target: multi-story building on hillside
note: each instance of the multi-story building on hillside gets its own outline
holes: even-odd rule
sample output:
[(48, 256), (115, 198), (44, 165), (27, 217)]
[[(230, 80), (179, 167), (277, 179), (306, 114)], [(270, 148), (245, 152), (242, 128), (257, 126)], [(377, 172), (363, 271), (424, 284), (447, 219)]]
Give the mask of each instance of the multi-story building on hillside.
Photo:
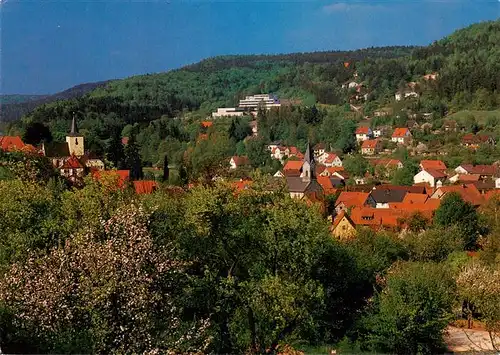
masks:
[(258, 94), (260, 95), (247, 96), (243, 99), (239, 101), (239, 107), (242, 108), (257, 109), (260, 107), (266, 108), (275, 107), (280, 107), (281, 105), (277, 97), (276, 96), (272, 96), (268, 94)]

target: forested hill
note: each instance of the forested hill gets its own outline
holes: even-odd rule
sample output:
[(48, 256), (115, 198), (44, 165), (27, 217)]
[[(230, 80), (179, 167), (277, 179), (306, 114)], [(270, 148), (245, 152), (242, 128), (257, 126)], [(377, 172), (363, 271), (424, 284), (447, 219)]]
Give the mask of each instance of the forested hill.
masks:
[(361, 61), (367, 58), (394, 58), (407, 56), (418, 47), (404, 46), (394, 46), (390, 47), (374, 47), (350, 51), (326, 51), (299, 53), (268, 55), (237, 55), (221, 56), (210, 58), (203, 60), (198, 63), (186, 66), (182, 70), (210, 72), (225, 69), (248, 67), (253, 67), (258, 68), (262, 66), (262, 63), (276, 63), (302, 65), (306, 63), (319, 64), (337, 64), (352, 61)]
[[(122, 132), (125, 126), (136, 125), (138, 132), (145, 132), (161, 118), (166, 122), (169, 118), (185, 116), (187, 112), (192, 112), (191, 117), (205, 118), (218, 107), (231, 107), (246, 95), (273, 92), (283, 99), (299, 99), (305, 107), (317, 104), (340, 105), (350, 104), (357, 95), (363, 98), (356, 103), (368, 115), (378, 108), (393, 106), (399, 111), (404, 108), (417, 113), (432, 112), (437, 120), (447, 113), (464, 109), (489, 110), (500, 107), (500, 20), (474, 24), (426, 47), (397, 47), (371, 48), (347, 52), (323, 52), (274, 55), (226, 56), (211, 58), (183, 68), (164, 73), (143, 75), (110, 82), (81, 97), (42, 105), (26, 116), (25, 120), (12, 126), (11, 133), (23, 133), (27, 122), (47, 123), (55, 140), (64, 139), (69, 121), (75, 111), (94, 151), (102, 153), (112, 132)], [(395, 103), (395, 92), (407, 89), (411, 82), (419, 93), (419, 100)], [(172, 133), (170, 129), (162, 130), (151, 128), (157, 142), (163, 141)], [(346, 91), (341, 85), (352, 80), (363, 84), (361, 96), (354, 88)], [(304, 123), (299, 119), (292, 122), (287, 132), (302, 132)], [(185, 142), (189, 140), (189, 135), (176, 135), (175, 139)], [(435, 80), (424, 80), (424, 75), (435, 73)], [(151, 151), (157, 150), (157, 146), (150, 146)], [(402, 103), (408, 107), (395, 107)], [(154, 159), (144, 159), (152, 163)]]
[(44, 104), (51, 103), (60, 100), (65, 100), (80, 97), (90, 92), (98, 87), (104, 86), (111, 81), (101, 81), (103, 82), (88, 83), (80, 84), (58, 93), (51, 95), (0, 95), (0, 121), (10, 121), (18, 119), (27, 114), (36, 108)]

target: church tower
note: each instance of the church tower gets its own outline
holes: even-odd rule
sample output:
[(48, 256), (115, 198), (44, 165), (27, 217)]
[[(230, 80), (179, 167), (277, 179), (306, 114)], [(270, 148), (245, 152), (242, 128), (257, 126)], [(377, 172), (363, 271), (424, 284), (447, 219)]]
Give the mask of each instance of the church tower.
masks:
[(70, 133), (66, 136), (66, 142), (67, 142), (70, 155), (74, 155), (78, 157), (83, 156), (84, 154), (84, 137), (80, 134), (78, 132), (75, 115), (73, 116)]
[(315, 161), (313, 151), (310, 145), (308, 141), (306, 151), (304, 157), (304, 161), (302, 169), (302, 180), (306, 182), (310, 182), (310, 181), (315, 179)]

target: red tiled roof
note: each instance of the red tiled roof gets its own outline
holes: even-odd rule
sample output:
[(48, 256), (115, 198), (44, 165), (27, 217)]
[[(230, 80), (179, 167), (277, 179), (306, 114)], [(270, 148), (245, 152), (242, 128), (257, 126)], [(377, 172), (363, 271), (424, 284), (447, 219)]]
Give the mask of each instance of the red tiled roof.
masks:
[(201, 123), (202, 127), (207, 128), (211, 127), (213, 124), (213, 122), (211, 121), (202, 121)]
[(135, 181), (133, 182), (135, 191), (137, 194), (150, 194), (154, 192), (157, 189), (158, 185), (156, 181), (146, 180), (138, 180), (140, 181)]
[(22, 140), (19, 136), (0, 136), (0, 149), (7, 151), (21, 150), (26, 147), (25, 146), (24, 142)]
[(394, 159), (374, 159), (369, 161), (371, 165), (375, 166), (379, 166), (380, 165), (385, 167), (389, 167), (390, 166), (396, 168), (401, 162), (400, 160)]
[(424, 170), (432, 169), (437, 170), (446, 170), (447, 168), (443, 161), (437, 160), (422, 160), (420, 163), (421, 168)]
[(325, 193), (325, 194), (330, 195), (328, 194), (333, 194), (337, 191), (334, 187), (330, 179), (330, 177), (321, 176), (317, 176), (316, 178), (318, 183), (321, 185)]
[(348, 192), (342, 191), (344, 192), (341, 192), (335, 203), (336, 206), (342, 203), (347, 207), (360, 206), (364, 206), (365, 203), (369, 196), (369, 193), (361, 192)]
[(458, 182), (475, 182), (479, 181), (480, 177), (480, 175), (478, 174), (458, 174)]
[(442, 172), (444, 171), (432, 169), (424, 169), (424, 171), (425, 171), (435, 178), (439, 179), (440, 178), (446, 178), (447, 175)]
[(358, 127), (355, 133), (356, 134), (369, 134), (369, 127), (364, 126), (362, 127)]
[(407, 136), (407, 133), (409, 133), (409, 129), (407, 128), (396, 128), (393, 133), (392, 136), (394, 138), (403, 138)]
[(338, 156), (334, 153), (327, 153), (327, 156), (324, 161), (325, 161), (325, 163), (329, 164), (333, 163), (333, 162)]
[(235, 191), (240, 191), (248, 189), (252, 184), (252, 180), (248, 180), (240, 179), (242, 180), (232, 182), (232, 186), (237, 190)]
[(81, 163), (76, 156), (73, 155), (66, 160), (61, 168), (64, 169), (77, 169), (85, 167), (81, 164)]
[(362, 145), (362, 149), (375, 149), (378, 143), (378, 140), (376, 139), (372, 139), (374, 140), (367, 140), (363, 141)]
[(475, 166), (471, 166), (470, 170), (468, 169), (467, 169), (470, 174), (474, 174), (483, 175), (493, 176), (498, 172), (498, 168), (496, 166), (490, 165), (477, 165)]
[(462, 143), (469, 144), (478, 144), (487, 142), (491, 137), (487, 135), (483, 135), (477, 134), (475, 135), (471, 133), (467, 134), (462, 137)]
[(445, 186), (438, 188), (434, 191), (434, 194), (439, 191), (440, 191), (444, 194), (441, 196), (441, 200), (448, 193), (454, 192), (460, 194), (463, 200), (468, 202), (475, 206), (481, 205), (484, 201), (484, 199), (477, 188), (474, 184), (466, 184), (462, 185)]
[(301, 169), (303, 165), (303, 161), (297, 160), (288, 160), (285, 165), (283, 169), (284, 171), (289, 170), (299, 170)]
[(407, 193), (404, 198), (402, 202), (403, 204), (407, 204), (424, 203), (428, 200), (428, 195), (424, 194), (412, 193)]
[(354, 207), (351, 211), (351, 219), (355, 225), (361, 225), (373, 227), (397, 227), (402, 225), (402, 221), (400, 221), (403, 215), (400, 211), (392, 209), (380, 209), (369, 207)]
[(289, 152), (290, 155), (294, 155), (301, 154), (298, 148), (294, 146), (290, 146), (289, 148), (288, 146)]

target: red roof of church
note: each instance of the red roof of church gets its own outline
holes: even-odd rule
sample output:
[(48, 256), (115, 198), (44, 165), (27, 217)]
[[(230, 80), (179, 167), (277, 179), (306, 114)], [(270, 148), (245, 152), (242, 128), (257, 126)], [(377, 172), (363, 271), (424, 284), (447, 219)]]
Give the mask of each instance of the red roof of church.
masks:
[(285, 165), (283, 169), (284, 170), (299, 170), (301, 169), (303, 165), (303, 161), (297, 160), (288, 160)]

